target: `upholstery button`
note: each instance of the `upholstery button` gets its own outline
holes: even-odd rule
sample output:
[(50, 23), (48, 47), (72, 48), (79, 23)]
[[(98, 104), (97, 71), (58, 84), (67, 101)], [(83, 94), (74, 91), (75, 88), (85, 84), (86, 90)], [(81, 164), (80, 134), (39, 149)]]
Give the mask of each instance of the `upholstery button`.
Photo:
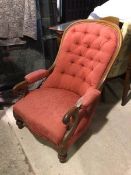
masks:
[(76, 43), (74, 44), (79, 45), (79, 42), (77, 41), (74, 42)]
[(64, 71), (61, 71), (61, 74), (64, 74)]
[(73, 74), (71, 75), (74, 77), (77, 75)]
[(98, 47), (97, 50), (101, 50), (101, 47)]
[(101, 60), (99, 58), (98, 62), (101, 63)]
[(81, 63), (80, 65), (83, 67), (84, 67), (84, 64)]
[(112, 38), (110, 36), (106, 36), (107, 40), (110, 40)]
[(81, 52), (80, 54), (79, 52), (79, 56), (82, 56)]
[(70, 63), (73, 64), (74, 62), (75, 61), (71, 60)]

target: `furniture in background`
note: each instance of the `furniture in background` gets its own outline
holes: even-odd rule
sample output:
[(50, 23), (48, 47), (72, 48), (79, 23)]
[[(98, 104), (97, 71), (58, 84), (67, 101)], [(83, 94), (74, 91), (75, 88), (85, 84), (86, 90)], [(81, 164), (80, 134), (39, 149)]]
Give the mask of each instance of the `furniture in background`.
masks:
[(98, 5), (102, 4), (108, 0), (81, 0), (83, 1), (77, 0), (39, 0), (40, 4), (40, 9), (42, 21), (43, 31), (43, 39), (42, 37), (44, 52), (45, 54), (46, 68), (50, 67), (50, 66), (53, 62), (58, 50), (57, 39), (55, 34), (53, 31), (49, 30), (49, 26), (58, 25), (56, 24), (61, 23), (78, 19), (84, 19), (93, 11), (94, 7), (98, 6)]
[[(119, 27), (106, 21), (94, 20), (81, 20), (74, 23), (64, 32), (62, 41), (55, 61), (51, 68), (47, 70), (43, 69), (33, 72), (25, 76), (25, 80), (14, 87), (14, 93), (25, 91), (25, 96), (13, 106), (13, 111), (16, 122), (19, 128), (28, 127), (32, 133), (45, 139), (52, 143), (54, 148), (57, 150), (60, 162), (65, 162), (66, 160), (68, 150), (79, 138), (87, 129), (90, 125), (98, 100), (100, 96), (103, 83), (106, 78), (109, 71), (120, 49), (122, 41), (122, 36)], [(44, 82), (36, 90), (29, 91), (28, 87), (40, 79), (44, 79)]]
[(65, 29), (74, 22), (76, 21), (71, 21), (69, 22), (68, 22), (56, 25), (56, 26), (49, 27), (50, 30), (54, 31), (57, 35), (58, 46), (59, 44), (60, 46), (61, 39)]
[[(128, 59), (126, 60), (127, 64), (125, 73), (125, 77), (123, 87), (122, 101), (121, 105), (123, 106), (127, 103), (128, 99), (128, 96), (131, 88), (130, 84), (131, 86), (131, 53), (130, 49), (131, 45), (131, 36), (128, 36), (128, 32), (131, 31), (129, 28), (129, 24), (126, 24), (126, 30), (122, 29), (123, 23), (119, 21), (119, 18), (115, 17), (103, 17), (105, 18), (101, 18), (103, 19), (114, 23), (118, 25), (121, 29), (123, 33), (123, 39), (124, 37), (126, 41), (127, 39), (127, 37), (129, 42), (127, 43), (123, 41), (123, 45), (126, 45), (130, 45), (126, 47), (125, 48), (128, 48), (124, 50), (124, 47), (125, 46), (123, 46), (123, 50), (119, 53), (118, 59), (120, 57), (120, 61), (119, 61), (117, 65), (116, 63), (116, 67), (119, 67), (119, 63), (120, 62), (122, 62), (122, 57), (124, 60), (124, 56), (123, 52), (126, 52), (127, 53), (127, 57)], [(121, 73), (122, 75), (123, 70), (125, 69), (125, 61), (123, 61), (123, 66), (124, 68), (120, 69), (121, 67), (118, 69), (121, 71), (117, 71), (118, 77)], [(113, 74), (114, 73), (110, 74), (113, 75)], [(121, 55), (121, 58), (120, 56)]]
[(123, 106), (127, 103), (128, 99), (129, 96), (128, 96), (131, 89), (131, 54), (128, 61), (128, 63), (126, 73), (125, 78), (123, 91), (122, 100), (122, 104)]
[[(129, 0), (122, 1), (116, 0), (109, 0), (109, 1), (100, 6), (96, 7), (92, 13), (90, 14), (88, 18), (93, 19), (98, 19), (103, 18), (107, 16), (114, 16), (118, 18), (120, 22), (121, 26), (121, 30), (123, 35), (123, 42), (121, 52), (117, 61), (114, 65), (112, 71), (113, 74), (111, 76), (113, 75), (115, 77), (122, 74), (122, 73), (126, 73), (123, 87), (122, 104), (123, 105), (125, 105), (129, 99), (128, 93), (130, 89), (131, 79), (131, 73), (130, 69), (131, 61), (131, 15), (130, 11), (131, 1)], [(123, 6), (125, 10), (123, 12)], [(116, 9), (117, 6), (117, 11)]]

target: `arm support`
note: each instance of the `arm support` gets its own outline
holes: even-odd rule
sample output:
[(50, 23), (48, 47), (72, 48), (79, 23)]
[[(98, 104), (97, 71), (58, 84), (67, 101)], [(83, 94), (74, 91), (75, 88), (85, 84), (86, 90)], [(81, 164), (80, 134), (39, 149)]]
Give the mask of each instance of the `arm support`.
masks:
[(17, 84), (13, 87), (13, 93), (15, 94), (19, 93), (19, 91), (23, 92), (25, 92), (23, 93), (28, 92), (28, 85), (29, 85), (36, 82), (37, 81), (48, 76), (50, 72), (50, 71), (44, 69), (40, 69), (38, 70), (28, 74), (24, 77), (25, 79), (25, 80)]
[(99, 90), (91, 88), (89, 88), (85, 94), (77, 101), (77, 106), (80, 106), (81, 109), (85, 109), (97, 100), (100, 96), (101, 92)]
[(29, 74), (25, 76), (25, 80), (17, 84), (13, 87), (13, 93), (15, 94), (19, 92), (20, 91), (24, 91), (28, 92), (28, 85), (34, 83), (39, 80), (43, 78), (47, 77), (53, 72), (55, 65), (56, 64), (52, 64), (52, 65), (48, 70), (42, 69), (40, 69), (31, 73), (29, 73)]
[[(68, 130), (70, 131), (66, 133), (63, 139), (62, 144), (63, 145), (65, 145), (68, 140), (74, 133), (76, 129), (79, 122), (79, 114), (78, 116), (79, 112), (79, 107), (75, 106), (76, 107), (71, 108), (64, 117), (63, 119), (63, 123), (67, 126), (67, 130)], [(72, 120), (73, 118), (73, 124), (71, 127), (71, 124), (70, 124)]]
[(41, 69), (37, 70), (26, 75), (25, 77), (26, 83), (27, 81), (29, 85), (30, 84), (34, 83), (39, 80), (48, 76), (49, 75), (49, 71), (44, 69)]
[(79, 123), (79, 111), (82, 109), (86, 110), (88, 106), (89, 106), (95, 102), (96, 102), (96, 101), (99, 97), (101, 92), (100, 91), (96, 89), (91, 88), (89, 89), (88, 89), (86, 93), (77, 101), (76, 105), (67, 112), (63, 119), (63, 123), (68, 127), (66, 128), (70, 130), (68, 131), (67, 131), (62, 142), (62, 145), (65, 145), (70, 138), (74, 133)]

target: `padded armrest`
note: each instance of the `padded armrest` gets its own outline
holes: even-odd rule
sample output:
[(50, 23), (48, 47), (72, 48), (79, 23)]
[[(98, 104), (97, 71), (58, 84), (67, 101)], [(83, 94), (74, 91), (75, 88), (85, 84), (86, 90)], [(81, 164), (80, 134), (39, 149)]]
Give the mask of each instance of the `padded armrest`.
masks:
[(40, 69), (38, 70), (37, 70), (26, 75), (25, 78), (26, 82), (28, 82), (30, 84), (35, 82), (43, 78), (44, 78), (49, 75), (49, 71), (44, 69)]
[(76, 105), (81, 107), (82, 108), (86, 108), (91, 104), (97, 100), (100, 96), (101, 92), (99, 90), (91, 88), (89, 88), (85, 94), (78, 100)]

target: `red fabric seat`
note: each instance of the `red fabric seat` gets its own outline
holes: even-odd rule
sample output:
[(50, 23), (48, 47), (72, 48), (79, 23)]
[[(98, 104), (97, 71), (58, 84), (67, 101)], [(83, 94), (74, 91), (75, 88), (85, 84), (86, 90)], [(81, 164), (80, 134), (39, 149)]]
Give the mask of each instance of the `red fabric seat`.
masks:
[(18, 126), (21, 127), (23, 123), (35, 134), (54, 143), (57, 150), (60, 161), (64, 162), (67, 155), (67, 150), (82, 134), (88, 128), (100, 95), (100, 88), (104, 81), (119, 51), (121, 44), (121, 33), (118, 26), (105, 21), (81, 20), (73, 24), (65, 31), (56, 60), (53, 65), (49, 70), (39, 70), (29, 74), (25, 77), (25, 81), (18, 86), (16, 86), (16, 89), (21, 89), (26, 87), (30, 84), (42, 78), (46, 78), (43, 84), (37, 89), (30, 92), (13, 106), (13, 110)]
[[(30, 128), (33, 132), (52, 141), (56, 144), (58, 145), (66, 131), (66, 126), (63, 124), (62, 119), (63, 117), (70, 108), (74, 106), (75, 102), (76, 103), (80, 96), (72, 92), (63, 89), (47, 88), (42, 89), (40, 88), (30, 93), (25, 97), (18, 102), (16, 104), (14, 107), (14, 111), (21, 116), (24, 121)], [(57, 107), (60, 105), (60, 108)]]

